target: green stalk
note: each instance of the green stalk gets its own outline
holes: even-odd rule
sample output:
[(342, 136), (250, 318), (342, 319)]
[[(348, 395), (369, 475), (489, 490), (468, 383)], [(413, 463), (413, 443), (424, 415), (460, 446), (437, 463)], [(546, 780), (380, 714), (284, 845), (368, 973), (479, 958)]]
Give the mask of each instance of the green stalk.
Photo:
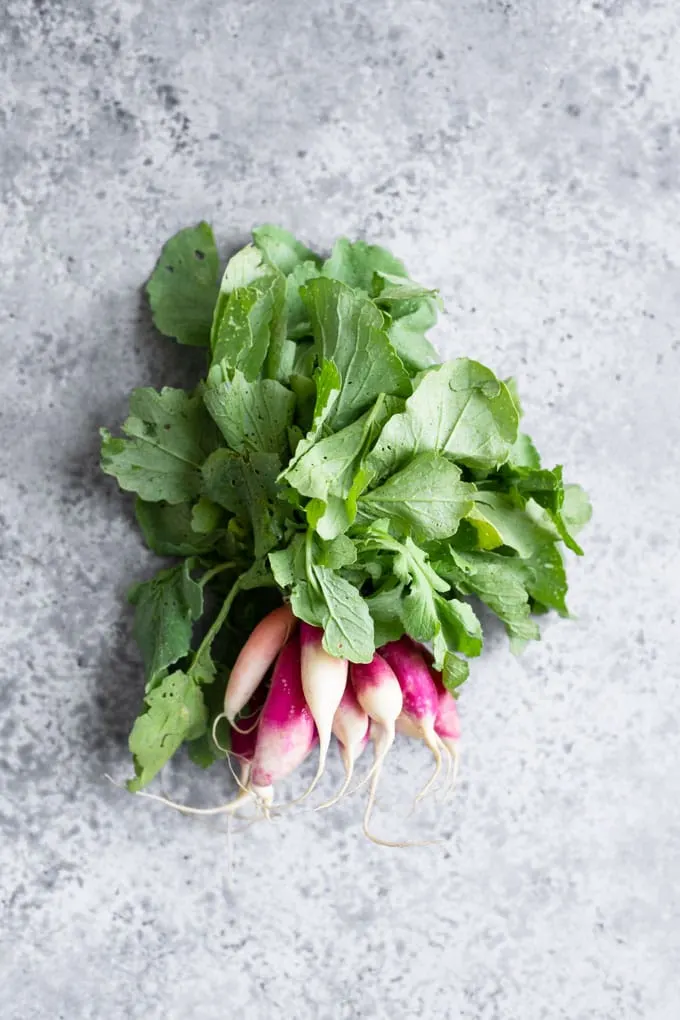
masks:
[(214, 567), (206, 571), (206, 572), (197, 583), (202, 587), (203, 587), (214, 577), (223, 571), (228, 569), (232, 569), (237, 565), (232, 562), (225, 562)]
[(211, 646), (214, 639), (226, 620), (235, 599), (240, 590), (241, 582), (241, 576), (239, 576), (227, 595), (221, 608), (218, 614), (208, 630), (194, 656), (192, 667), (199, 661), (201, 657)]

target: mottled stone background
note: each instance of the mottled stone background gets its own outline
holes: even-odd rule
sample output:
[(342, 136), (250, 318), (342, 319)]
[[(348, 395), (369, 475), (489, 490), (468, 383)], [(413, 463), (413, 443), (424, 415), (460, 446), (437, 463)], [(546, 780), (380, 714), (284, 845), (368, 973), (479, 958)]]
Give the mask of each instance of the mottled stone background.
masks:
[[(375, 0), (371, 3), (291, 0), (87, 0), (4, 0), (0, 14), (0, 336), (2, 655), (0, 1015), (8, 1020), (220, 1020), (444, 1018), (474, 1020), (676, 1020), (680, 1015), (680, 823), (678, 609), (680, 214), (680, 11), (675, 0)], [(167, 234), (202, 217), (210, 218), (226, 248), (242, 242), (252, 224), (274, 219), (323, 247), (341, 232), (387, 243), (427, 282), (440, 287), (448, 310), (437, 337), (443, 353), (469, 353), (520, 379), (530, 432), (592, 494), (596, 514), (585, 539), (587, 558), (572, 564), (572, 622), (548, 620), (543, 641), (515, 660), (495, 630), (462, 698), (465, 733), (464, 781), (443, 819), (444, 847), (385, 851), (363, 841), (353, 800), (328, 815), (305, 814), (235, 834), (230, 852), (224, 822), (186, 819), (117, 791), (102, 776), (129, 774), (125, 738), (140, 699), (141, 678), (124, 591), (154, 568), (132, 524), (129, 502), (98, 472), (96, 426), (120, 422), (132, 386), (186, 383), (197, 364), (150, 330), (139, 291)], [(390, 764), (376, 826), (389, 835), (406, 831), (394, 805), (407, 804), (427, 765), (423, 750), (401, 743)], [(228, 785), (221, 769), (203, 778), (184, 760), (167, 771), (166, 787), (206, 805), (224, 798)]]

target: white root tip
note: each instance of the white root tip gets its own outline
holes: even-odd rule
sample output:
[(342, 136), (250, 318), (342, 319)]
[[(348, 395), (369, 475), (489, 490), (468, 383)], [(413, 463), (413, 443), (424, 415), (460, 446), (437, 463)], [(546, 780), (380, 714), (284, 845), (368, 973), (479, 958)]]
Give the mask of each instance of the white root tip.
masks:
[(423, 730), (423, 739), (426, 745), (431, 751), (435, 759), (435, 768), (433, 774), (415, 798), (415, 805), (424, 799), (435, 783), (441, 771), (442, 765), (442, 747), (449, 758), (451, 754), (433, 730), (429, 732)]
[(339, 791), (334, 797), (315, 808), (318, 811), (327, 809), (339, 802), (345, 795), (352, 779), (354, 768), (354, 758), (350, 751), (343, 747), (341, 751), (341, 755), (345, 770), (345, 779)]
[(288, 808), (299, 805), (307, 799), (311, 794), (324, 774), (331, 735), (329, 731), (328, 736), (319, 734), (320, 742), (319, 758), (317, 771), (306, 791), (298, 797), (291, 801), (287, 802), (285, 806)]
[(376, 761), (377, 768), (374, 773), (369, 796), (364, 813), (363, 824), (363, 831), (366, 838), (376, 845), (391, 848), (405, 848), (436, 845), (439, 841), (391, 841), (376, 836), (370, 831), (369, 824), (375, 802), (378, 783), (384, 762), (392, 742), (390, 740), (382, 750)]
[(444, 741), (446, 747), (452, 761), (452, 774), (451, 781), (446, 790), (445, 799), (453, 796), (456, 791), (457, 782), (458, 778), (460, 761), (460, 750), (457, 740), (449, 739)]

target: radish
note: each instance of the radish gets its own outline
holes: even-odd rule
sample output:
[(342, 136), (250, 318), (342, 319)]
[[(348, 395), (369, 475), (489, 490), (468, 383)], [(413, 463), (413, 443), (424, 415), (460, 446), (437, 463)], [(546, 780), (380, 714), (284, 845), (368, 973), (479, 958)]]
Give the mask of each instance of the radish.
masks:
[(448, 752), (453, 763), (453, 773), (450, 786), (451, 793), (455, 786), (458, 772), (460, 756), (459, 745), (461, 730), (460, 718), (456, 700), (444, 686), (440, 673), (431, 667), (430, 671), (437, 690), (439, 705), (435, 723), (435, 731)]
[(393, 743), (395, 734), (395, 723), (401, 712), (403, 704), (403, 697), (401, 688), (393, 670), (377, 652), (369, 664), (351, 664), (351, 682), (359, 704), (372, 721), (371, 735), (375, 743), (375, 762), (369, 774), (371, 778), (371, 786), (364, 816), (363, 827), (365, 835), (374, 842), (386, 846), (401, 846), (402, 844), (385, 841), (373, 836), (369, 831), (368, 826), (375, 799), (379, 779), (386, 755)]
[(260, 684), (288, 638), (295, 624), (295, 620), (290, 606), (284, 605), (272, 611), (258, 623), (241, 650), (230, 674), (225, 693), (223, 714), (235, 730), (239, 728), (235, 722), (237, 716), (247, 704)]
[(369, 717), (358, 702), (352, 684), (348, 682), (334, 717), (332, 731), (339, 743), (341, 756), (345, 770), (345, 779), (339, 792), (330, 800), (319, 806), (317, 811), (330, 807), (343, 797), (352, 779), (355, 763), (368, 743), (370, 726)]
[(259, 721), (257, 738), (248, 789), (269, 807), (273, 800), (273, 783), (284, 779), (299, 766), (316, 742), (317, 737), (314, 719), (305, 699), (301, 678), (300, 657), (300, 644), (296, 634), (283, 647), (276, 662), (270, 688)]
[(435, 722), (439, 708), (439, 699), (437, 689), (425, 659), (418, 647), (409, 638), (403, 638), (397, 641), (386, 644), (380, 649), (380, 653), (392, 668), (397, 678), (403, 693), (403, 713), (406, 723), (410, 724), (432, 752), (435, 758), (435, 771), (415, 800), (421, 800), (430, 789), (441, 771), (442, 761), (441, 749), (443, 745), (435, 730)]
[(323, 774), (331, 738), (334, 719), (347, 685), (348, 669), (348, 661), (332, 656), (322, 647), (323, 631), (302, 621), (300, 628), (301, 667), (302, 687), (306, 702), (317, 729), (319, 738), (319, 760), (316, 775), (301, 800), (309, 796)]
[[(451, 762), (453, 766), (453, 773), (450, 786), (452, 791), (455, 785), (458, 771), (460, 755), (459, 742), (461, 732), (460, 719), (455, 698), (448, 692), (444, 686), (439, 672), (430, 667), (430, 671), (438, 694), (438, 709), (434, 725), (434, 731), (450, 755), (447, 771), (447, 786), (451, 771)], [(397, 720), (396, 727), (397, 732), (410, 738), (421, 739), (422, 733), (419, 727), (409, 716), (402, 712)]]

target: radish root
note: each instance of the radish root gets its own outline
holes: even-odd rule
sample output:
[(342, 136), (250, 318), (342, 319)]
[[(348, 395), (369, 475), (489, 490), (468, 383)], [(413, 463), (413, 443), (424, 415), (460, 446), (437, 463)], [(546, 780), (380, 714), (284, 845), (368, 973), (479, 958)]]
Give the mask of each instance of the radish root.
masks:
[(441, 750), (444, 749), (450, 761), (450, 753), (437, 735), (433, 731), (429, 733), (425, 731), (422, 735), (424, 741), (426, 745), (431, 751), (435, 759), (435, 768), (432, 775), (425, 785), (417, 795), (415, 799), (416, 804), (425, 798), (440, 774), (443, 760)]
[[(241, 735), (247, 735), (253, 732), (257, 727), (259, 723), (261, 713), (261, 709), (255, 713), (254, 721), (251, 726), (245, 729), (241, 728), (237, 725), (236, 720), (230, 722), (231, 728)], [(223, 714), (221, 714), (223, 718), (227, 717)], [(249, 716), (244, 718), (250, 718)]]
[(441, 841), (390, 841), (374, 835), (370, 830), (369, 825), (371, 816), (375, 803), (377, 789), (384, 762), (394, 738), (394, 729), (390, 739), (389, 730), (385, 732), (384, 745), (376, 756), (376, 764), (378, 768), (374, 768), (369, 796), (366, 804), (363, 821), (363, 831), (366, 838), (376, 845), (391, 848), (405, 848), (435, 845)]
[(341, 756), (345, 770), (345, 779), (339, 791), (334, 797), (315, 808), (318, 811), (327, 809), (339, 802), (345, 796), (352, 779), (354, 770), (354, 756), (344, 746), (341, 750)]

